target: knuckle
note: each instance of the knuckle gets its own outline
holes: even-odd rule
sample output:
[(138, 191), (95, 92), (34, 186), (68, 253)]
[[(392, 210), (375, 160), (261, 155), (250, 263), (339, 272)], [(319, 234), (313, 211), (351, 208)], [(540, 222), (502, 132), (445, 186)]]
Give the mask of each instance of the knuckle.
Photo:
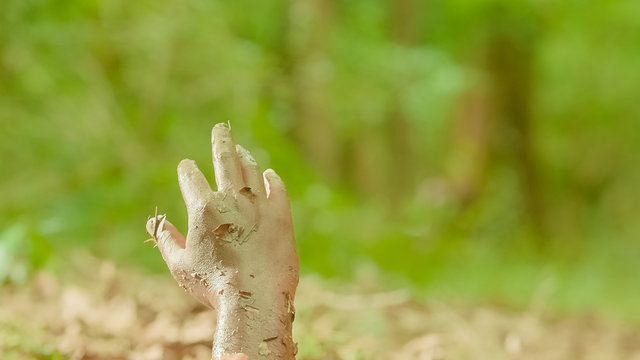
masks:
[(208, 210), (206, 209), (210, 207), (210, 203), (211, 202), (206, 199), (197, 199), (193, 204), (193, 208), (192, 210), (196, 213), (201, 214), (207, 211)]

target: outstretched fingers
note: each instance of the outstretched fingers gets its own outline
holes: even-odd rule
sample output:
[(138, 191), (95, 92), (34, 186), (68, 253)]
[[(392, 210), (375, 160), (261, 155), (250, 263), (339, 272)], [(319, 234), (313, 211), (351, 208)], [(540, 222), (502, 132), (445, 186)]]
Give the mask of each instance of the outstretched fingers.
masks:
[(212, 147), (215, 176), (216, 183), (219, 191), (223, 191), (228, 189), (239, 190), (245, 186), (244, 183), (236, 149), (235, 144), (231, 136), (230, 128), (225, 123), (219, 123), (214, 126), (212, 130)]
[(190, 215), (197, 213), (206, 203), (213, 193), (206, 179), (193, 160), (185, 159), (180, 162), (177, 171), (179, 184), (186, 207), (189, 214)]

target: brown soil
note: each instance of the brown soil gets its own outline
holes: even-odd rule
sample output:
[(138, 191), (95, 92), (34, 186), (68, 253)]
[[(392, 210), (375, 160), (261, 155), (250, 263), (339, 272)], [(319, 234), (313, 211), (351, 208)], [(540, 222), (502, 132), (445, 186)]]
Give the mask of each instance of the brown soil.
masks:
[[(373, 292), (370, 287), (357, 284), (335, 286), (313, 277), (302, 277), (298, 292), (294, 336), (299, 345), (299, 359), (607, 359), (640, 359), (640, 329), (624, 326), (593, 318), (557, 318), (538, 310), (516, 311), (487, 306), (463, 307), (434, 302), (425, 304), (415, 301), (405, 291)], [(45, 273), (36, 274), (28, 284), (5, 286), (0, 293), (0, 353), (3, 359), (210, 359), (210, 347), (215, 318), (211, 311), (198, 304), (175, 284), (170, 275), (149, 275), (127, 269), (118, 269), (111, 263), (87, 259), (81, 267), (92, 271), (77, 272), (65, 282)]]

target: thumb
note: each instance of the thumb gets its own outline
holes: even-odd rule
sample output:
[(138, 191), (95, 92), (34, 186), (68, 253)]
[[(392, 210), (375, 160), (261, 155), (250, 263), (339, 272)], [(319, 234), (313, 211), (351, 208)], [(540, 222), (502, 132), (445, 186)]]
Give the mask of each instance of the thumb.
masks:
[(146, 224), (147, 233), (152, 236), (164, 259), (167, 263), (176, 261), (182, 254), (186, 244), (184, 236), (176, 229), (176, 227), (167, 220), (165, 215), (159, 215), (148, 220)]

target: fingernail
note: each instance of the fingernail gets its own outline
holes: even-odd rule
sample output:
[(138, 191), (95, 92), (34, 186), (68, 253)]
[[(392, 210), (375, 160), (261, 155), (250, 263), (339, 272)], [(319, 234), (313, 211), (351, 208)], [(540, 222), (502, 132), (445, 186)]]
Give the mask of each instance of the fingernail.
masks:
[(181, 160), (181, 163), (180, 161), (179, 166), (193, 165), (195, 166), (196, 164), (194, 160), (186, 158), (186, 159)]
[(277, 173), (272, 169), (268, 169), (264, 171), (266, 176), (274, 179), (275, 180), (281, 180), (281, 179)]
[(223, 123), (217, 123), (212, 129), (212, 136), (211, 140), (212, 142), (216, 141), (217, 136), (218, 137), (226, 137), (230, 136), (230, 128), (227, 124)]
[(159, 223), (157, 226), (157, 234), (158, 234), (163, 231), (165, 226), (164, 226), (166, 218), (166, 214), (161, 214), (152, 217), (147, 221), (146, 225), (146, 229), (149, 234), (153, 236), (156, 231), (156, 222), (159, 221)]
[(183, 159), (179, 164), (177, 168), (178, 174), (178, 176), (191, 174), (198, 169), (198, 167), (195, 161), (190, 159)]
[(154, 232), (156, 218), (154, 217), (153, 217), (149, 219), (146, 224), (146, 229), (149, 234), (149, 235), (153, 235), (153, 231)]

